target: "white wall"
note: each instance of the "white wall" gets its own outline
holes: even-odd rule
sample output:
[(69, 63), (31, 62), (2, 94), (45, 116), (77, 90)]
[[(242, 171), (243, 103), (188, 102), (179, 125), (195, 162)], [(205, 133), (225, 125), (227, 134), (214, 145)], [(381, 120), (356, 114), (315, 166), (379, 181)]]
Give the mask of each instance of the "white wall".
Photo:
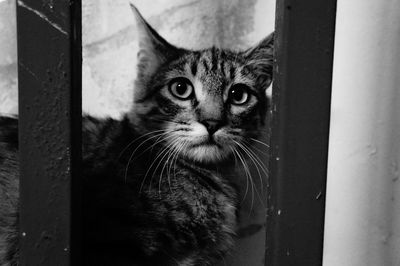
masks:
[(336, 39), (334, 61), (331, 125), (329, 155), (324, 256), (324, 266), (400, 266), (400, 260), (400, 121), (400, 0), (338, 0)]

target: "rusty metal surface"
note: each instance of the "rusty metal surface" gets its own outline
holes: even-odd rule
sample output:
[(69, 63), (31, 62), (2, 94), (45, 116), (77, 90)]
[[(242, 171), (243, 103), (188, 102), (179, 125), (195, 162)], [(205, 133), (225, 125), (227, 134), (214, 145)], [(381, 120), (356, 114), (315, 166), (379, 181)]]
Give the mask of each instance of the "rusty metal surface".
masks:
[(266, 265), (271, 266), (316, 266), (322, 264), (326, 181), (331, 89), (336, 5), (336, 0), (320, 1), (281, 0), (277, 2), (275, 52), (276, 64), (274, 72), (272, 137), (271, 144), (271, 177), (269, 181), (267, 224)]
[(71, 194), (74, 190), (72, 178), (79, 163), (81, 107), (80, 95), (79, 40), (80, 24), (76, 25), (72, 22), (79, 18), (79, 3), (66, 0), (17, 0), (19, 98), (20, 180), (20, 209), (21, 265), (71, 265), (71, 239), (72, 225), (71, 215), (76, 200), (72, 205)]

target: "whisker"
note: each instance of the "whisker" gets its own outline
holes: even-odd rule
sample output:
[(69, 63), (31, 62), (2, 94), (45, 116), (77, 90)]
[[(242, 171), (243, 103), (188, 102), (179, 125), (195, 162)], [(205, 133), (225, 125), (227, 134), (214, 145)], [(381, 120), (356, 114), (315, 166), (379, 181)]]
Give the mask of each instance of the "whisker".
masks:
[(250, 182), (251, 194), (251, 204), (250, 213), (252, 212), (254, 205), (254, 183), (247, 163), (246, 160), (244, 160), (243, 156), (238, 149), (238, 155), (240, 159), (243, 163), (244, 168), (246, 172)]
[(151, 134), (153, 134), (159, 132), (164, 132), (168, 130), (155, 130), (157, 131), (153, 131), (140, 136), (131, 141), (120, 153), (117, 158), (119, 159), (126, 150), (138, 140)]
[(234, 154), (234, 161), (235, 159), (234, 164), (237, 165), (238, 164), (237, 157), (232, 147), (229, 148), (231, 149), (233, 156)]
[(162, 161), (164, 157), (168, 156), (168, 157), (162, 168), (160, 175), (159, 184), (159, 195), (161, 192), (161, 181), (162, 177), (165, 167), (167, 167), (167, 177), (170, 190), (171, 190), (170, 175), (169, 170), (170, 172), (170, 166), (172, 162), (172, 159), (178, 148), (179, 140), (180, 139), (175, 139), (173, 142), (173, 144), (169, 150), (163, 157), (160, 162)]
[(175, 158), (173, 162), (174, 166), (174, 176), (176, 179), (176, 164), (178, 160), (179, 156), (180, 155), (182, 150), (185, 150), (188, 146), (188, 141), (184, 140), (186, 141), (183, 141), (182, 145), (178, 150), (175, 156)]
[(165, 157), (168, 157), (166, 161), (164, 161), (164, 163), (160, 173), (159, 184), (159, 195), (161, 195), (161, 181), (163, 177), (163, 173), (166, 166), (167, 166), (169, 159), (170, 161), (171, 156), (175, 149), (178, 143), (178, 138), (179, 140), (178, 136), (177, 138), (173, 140), (169, 146), (168, 150), (160, 160), (160, 161), (155, 169), (154, 173), (153, 171), (152, 180), (156, 171), (160, 165), (163, 161)]
[(149, 150), (151, 150), (152, 153), (153, 148), (158, 144), (170, 138), (174, 137), (174, 135), (169, 136), (165, 137), (162, 138), (163, 134), (164, 135), (170, 134), (170, 132), (168, 132), (160, 135), (154, 136), (156, 137), (158, 136), (157, 140), (151, 145), (147, 148), (134, 158), (135, 159), (139, 157), (143, 154)]
[[(132, 153), (129, 158), (127, 164), (125, 171), (125, 175), (124, 177), (126, 183), (130, 162), (131, 164), (132, 158), (133, 160), (136, 158), (133, 158), (137, 150), (147, 142), (157, 137), (169, 134), (171, 132), (164, 132), (166, 133), (161, 133), (154, 136), (150, 137), (145, 140), (139, 145), (136, 148)], [(146, 150), (142, 152), (139, 156), (143, 154), (147, 149)]]
[(153, 161), (150, 166), (146, 172), (141, 184), (139, 191), (140, 192), (141, 192), (145, 181), (147, 177), (149, 172), (152, 168), (155, 163), (156, 163), (158, 158), (163, 155), (163, 153), (167, 151), (168, 150), (168, 146), (166, 147), (164, 147), (159, 153)]
[[(151, 186), (153, 178), (162, 160), (169, 151), (170, 148), (179, 137), (175, 136), (176, 138), (177, 139), (173, 139), (172, 142), (165, 147), (162, 152), (159, 153), (150, 166), (146, 173), (143, 181), (142, 184), (143, 186), (143, 183), (146, 179), (149, 173), (153, 166), (157, 161), (158, 157), (159, 159), (162, 155), (162, 157), (157, 165), (158, 166), (154, 169), (150, 182), (149, 187), (149, 191), (151, 190)], [(140, 191), (141, 191), (142, 187), (141, 185)]]
[(169, 189), (172, 193), (171, 183), (170, 172), (172, 163), (172, 159), (170, 159), (174, 156), (174, 152), (175, 153), (177, 148), (176, 147), (175, 145), (172, 149), (172, 150), (169, 157), (168, 158), (166, 163), (167, 165), (166, 171), (167, 179), (169, 187)]
[(253, 206), (254, 200), (254, 187), (255, 187), (254, 183), (250, 169), (249, 165), (248, 165), (246, 160), (244, 159), (244, 155), (238, 150), (239, 153), (243, 159), (244, 163), (244, 164), (246, 167), (248, 173), (251, 186), (252, 192), (252, 205), (251, 209), (252, 211), (254, 204)]
[(251, 147), (246, 145), (243, 142), (242, 145), (252, 154), (254, 159), (256, 160), (258, 164), (261, 168), (261, 169), (262, 170), (268, 179), (269, 175), (269, 174), (267, 166), (266, 166), (255, 152), (251, 150)]
[[(176, 145), (176, 141), (175, 141), (173, 146), (168, 151), (160, 161), (161, 162), (166, 155), (167, 157), (167, 159), (164, 163), (160, 173), (159, 182), (158, 191), (159, 189), (159, 195), (161, 198), (161, 183), (163, 175), (164, 170), (170, 159), (171, 154), (174, 150)], [(171, 191), (171, 189), (169, 179), (167, 173), (167, 178), (169, 183), (169, 187)]]
[[(157, 140), (153, 146), (152, 144), (151, 151), (152, 153), (153, 149), (156, 145), (157, 144), (161, 142), (157, 141), (162, 137), (160, 136)], [(168, 133), (177, 132), (179, 131), (179, 129), (176, 129), (168, 131)]]
[(183, 145), (180, 148), (179, 145), (177, 145), (174, 147), (174, 151), (171, 155), (171, 160), (168, 167), (167, 174), (169, 185), (171, 181), (170, 177), (171, 173), (171, 167), (174, 171), (174, 177), (176, 173), (175, 170), (176, 164), (174, 163), (175, 159), (176, 158), (177, 158), (181, 150)]
[(249, 146), (250, 146), (255, 150), (264, 155), (269, 156), (269, 153), (256, 147), (248, 142), (249, 141), (243, 140), (245, 141), (241, 143), (244, 144), (246, 143), (248, 147)]
[(241, 147), (249, 157), (256, 168), (256, 169), (258, 173), (261, 185), (262, 190), (263, 192), (263, 183), (261, 173), (258, 167), (258, 165), (257, 165), (252, 157), (252, 156), (248, 151), (247, 152), (245, 147), (241, 145), (241, 143), (234, 141), (236, 144), (237, 145)]
[(270, 147), (268, 144), (256, 139), (252, 138), (249, 139), (258, 143), (267, 147), (267, 148), (271, 148)]
[(249, 187), (249, 175), (248, 170), (245, 165), (244, 162), (244, 161), (236, 149), (234, 149), (235, 154), (237, 155), (242, 164), (244, 172), (245, 172), (246, 178), (246, 187), (244, 196), (242, 200), (242, 204), (243, 202), (247, 196), (248, 191)]
[[(257, 165), (255, 162), (257, 162), (256, 158), (253, 157), (247, 150), (244, 146), (239, 143), (236, 144), (241, 146), (238, 146), (247, 154), (252, 161), (255, 166), (257, 171), (259, 175), (260, 182), (261, 188), (261, 193), (263, 194), (264, 189), (263, 185), (263, 181), (261, 175), (261, 174)], [(262, 198), (257, 189), (256, 187), (255, 189), (256, 193), (260, 201), (264, 208), (265, 208), (264, 200)], [(261, 169), (263, 169), (261, 165), (260, 164)], [(254, 185), (254, 180), (253, 183)]]

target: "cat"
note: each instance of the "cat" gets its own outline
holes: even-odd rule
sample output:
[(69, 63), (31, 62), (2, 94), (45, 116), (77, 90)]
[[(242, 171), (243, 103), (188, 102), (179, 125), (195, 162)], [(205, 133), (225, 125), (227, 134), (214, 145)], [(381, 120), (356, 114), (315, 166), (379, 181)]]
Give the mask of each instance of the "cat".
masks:
[[(248, 140), (260, 138), (261, 128), (265, 123), (269, 102), (265, 92), (272, 80), (273, 50), (273, 33), (252, 48), (244, 51), (232, 51), (215, 47), (195, 51), (177, 47), (166, 42), (146, 21), (132, 5), (137, 24), (139, 42), (138, 69), (133, 98), (133, 108), (120, 120), (84, 116), (82, 127), (83, 144), (82, 151), (83, 207), (84, 211), (83, 231), (84, 265), (170, 265), (178, 266), (215, 265), (230, 249), (234, 242), (238, 216), (239, 200), (238, 190), (228, 175), (237, 157), (242, 158), (237, 150), (249, 148)], [(13, 266), (18, 264), (18, 119), (2, 117), (0, 121), (0, 266)]]

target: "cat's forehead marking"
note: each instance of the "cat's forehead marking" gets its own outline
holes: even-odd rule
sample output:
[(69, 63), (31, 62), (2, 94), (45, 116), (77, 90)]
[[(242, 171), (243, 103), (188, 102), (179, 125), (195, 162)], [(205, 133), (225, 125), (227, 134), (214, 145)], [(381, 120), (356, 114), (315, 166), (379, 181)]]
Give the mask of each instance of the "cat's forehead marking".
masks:
[(204, 72), (215, 72), (218, 68), (220, 59), (220, 53), (219, 49), (215, 48), (209, 48), (211, 49), (204, 50), (201, 55), (199, 59), (200, 65), (201, 65)]
[(203, 75), (199, 77), (200, 80), (202, 84), (202, 86), (204, 93), (207, 93), (215, 96), (217, 95), (221, 95), (221, 94), (224, 89), (225, 85), (224, 77), (219, 73), (208, 72), (206, 75)]

